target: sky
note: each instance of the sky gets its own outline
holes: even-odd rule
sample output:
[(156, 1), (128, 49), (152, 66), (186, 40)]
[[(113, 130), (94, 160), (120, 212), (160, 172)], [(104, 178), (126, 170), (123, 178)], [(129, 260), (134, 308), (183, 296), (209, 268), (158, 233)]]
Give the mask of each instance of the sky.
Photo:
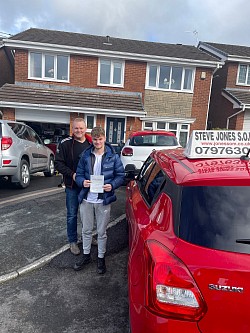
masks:
[(87, 34), (139, 40), (174, 44), (197, 45), (201, 41), (250, 46), (250, 22), (249, 18), (250, 0), (232, 0), (228, 1), (222, 0), (0, 0), (0, 37), (8, 37), (30, 28), (36, 28), (74, 32)]

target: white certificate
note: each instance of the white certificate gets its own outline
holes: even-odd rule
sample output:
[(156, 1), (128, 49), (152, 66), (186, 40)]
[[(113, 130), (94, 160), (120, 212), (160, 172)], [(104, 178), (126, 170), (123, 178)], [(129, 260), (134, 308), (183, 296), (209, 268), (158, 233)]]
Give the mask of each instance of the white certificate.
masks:
[(104, 185), (104, 175), (91, 175), (90, 178), (91, 181), (90, 186), (90, 192), (95, 193), (103, 193), (104, 191), (103, 187)]

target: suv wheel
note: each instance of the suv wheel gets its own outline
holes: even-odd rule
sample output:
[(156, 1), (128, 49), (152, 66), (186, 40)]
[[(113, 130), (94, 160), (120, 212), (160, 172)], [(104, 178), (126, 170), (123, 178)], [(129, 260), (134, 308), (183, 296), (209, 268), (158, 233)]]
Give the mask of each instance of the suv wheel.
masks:
[(54, 164), (54, 160), (51, 156), (49, 162), (49, 171), (45, 172), (44, 173), (45, 176), (48, 177), (52, 177), (54, 175), (55, 169)]
[(16, 186), (20, 188), (25, 188), (29, 186), (30, 182), (30, 176), (29, 163), (24, 159), (22, 159), (20, 163), (20, 181), (16, 183)]

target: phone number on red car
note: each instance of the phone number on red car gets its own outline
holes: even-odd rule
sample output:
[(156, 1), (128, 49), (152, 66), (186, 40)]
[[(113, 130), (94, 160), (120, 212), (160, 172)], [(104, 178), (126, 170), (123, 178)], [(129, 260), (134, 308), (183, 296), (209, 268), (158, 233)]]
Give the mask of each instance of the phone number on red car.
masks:
[(235, 154), (238, 155), (243, 155), (248, 153), (249, 148), (247, 147), (231, 147), (229, 146), (225, 147), (221, 146), (213, 147), (202, 147), (199, 146), (195, 147), (195, 153), (198, 155), (208, 155), (212, 154), (217, 155), (226, 155), (224, 154), (231, 155)]

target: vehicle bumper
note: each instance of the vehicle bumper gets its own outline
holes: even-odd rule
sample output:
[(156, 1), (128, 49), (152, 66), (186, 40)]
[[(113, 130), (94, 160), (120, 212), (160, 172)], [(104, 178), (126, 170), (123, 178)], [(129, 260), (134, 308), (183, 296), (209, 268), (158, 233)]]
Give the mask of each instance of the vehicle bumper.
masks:
[(197, 322), (193, 322), (181, 320), (164, 318), (156, 315), (150, 312), (144, 307), (142, 305), (130, 304), (130, 317), (131, 333), (143, 333), (147, 332), (154, 333), (167, 333), (165, 332), (172, 333), (182, 332), (189, 333), (201, 333), (198, 327)]
[(16, 167), (12, 166), (14, 167), (7, 166), (3, 166), (1, 167), (0, 168), (0, 177), (8, 176), (12, 176), (16, 174), (17, 172), (17, 167), (15, 166)]

